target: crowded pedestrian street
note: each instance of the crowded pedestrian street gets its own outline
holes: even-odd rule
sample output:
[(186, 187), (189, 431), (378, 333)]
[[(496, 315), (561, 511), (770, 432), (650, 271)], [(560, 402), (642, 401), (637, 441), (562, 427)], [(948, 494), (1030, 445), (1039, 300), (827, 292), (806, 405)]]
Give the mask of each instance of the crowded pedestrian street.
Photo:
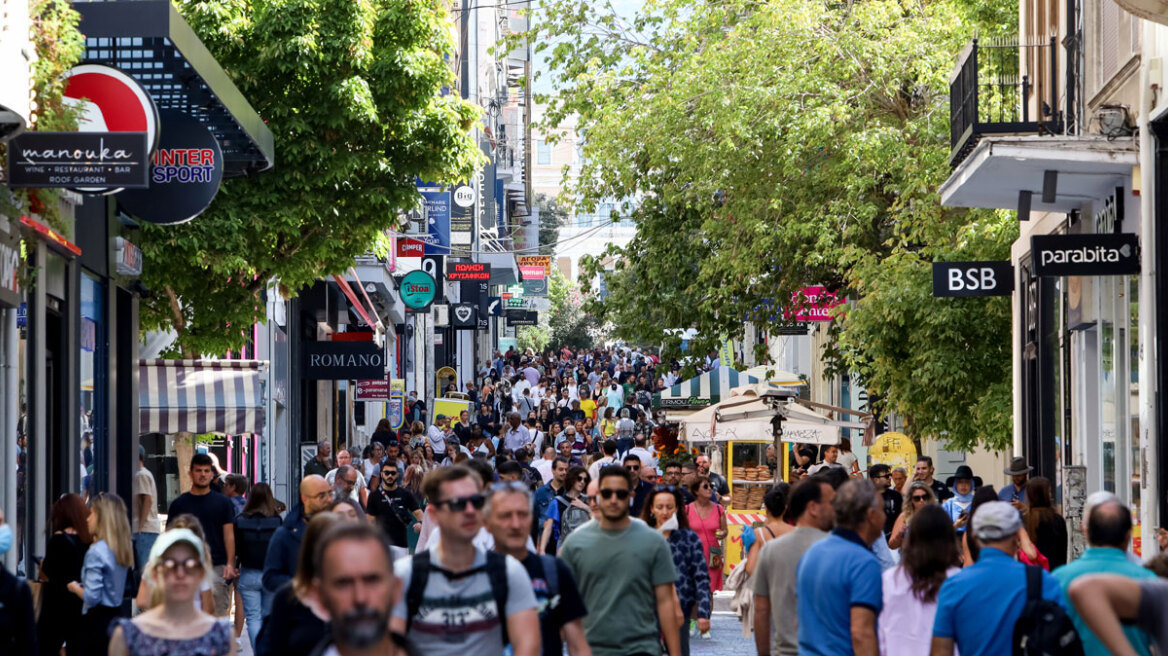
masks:
[(1168, 646), (1168, 292), (1158, 270), (1168, 258), (1168, 2), (1155, 0), (0, 0), (0, 656), (1165, 656)]

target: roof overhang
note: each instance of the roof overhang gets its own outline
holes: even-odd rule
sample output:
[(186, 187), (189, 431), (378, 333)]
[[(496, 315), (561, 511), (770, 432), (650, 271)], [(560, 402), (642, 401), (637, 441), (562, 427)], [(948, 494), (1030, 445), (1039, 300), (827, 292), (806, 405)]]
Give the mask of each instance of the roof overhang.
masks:
[(1116, 0), (1117, 4), (1135, 16), (1158, 23), (1168, 25), (1168, 1), (1162, 0)]
[(271, 168), (275, 161), (273, 134), (178, 11), (168, 0), (136, 0), (132, 2), (75, 2), (73, 6), (81, 16), (80, 30), (87, 37), (84, 63), (103, 64), (117, 68), (136, 79), (150, 94), (159, 109), (177, 109), (199, 118), (216, 137), (224, 154), (224, 176), (243, 176)]
[[(1031, 210), (1038, 212), (1067, 212), (1079, 209), (1087, 203), (1107, 196), (1132, 175), (1132, 168), (1138, 164), (1138, 148), (1130, 139), (1110, 141), (1101, 136), (1062, 137), (1058, 136), (985, 137), (953, 172), (940, 189), (942, 205), (948, 207), (1003, 209), (1018, 209), (1020, 191), (1032, 191)], [(1058, 171), (1057, 196), (1054, 203), (1041, 202), (1045, 171)]]
[(513, 252), (500, 252), (498, 253), (481, 253), (478, 257), (478, 261), (489, 264), (491, 269), (490, 285), (515, 285), (520, 280), (515, 256)]

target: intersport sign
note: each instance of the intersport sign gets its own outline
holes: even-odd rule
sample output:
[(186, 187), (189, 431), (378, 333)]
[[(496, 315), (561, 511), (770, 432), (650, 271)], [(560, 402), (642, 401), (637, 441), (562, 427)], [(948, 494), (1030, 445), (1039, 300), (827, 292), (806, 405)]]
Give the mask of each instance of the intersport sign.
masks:
[(1133, 234), (1121, 233), (1117, 234), (1043, 235), (1032, 237), (1031, 250), (1034, 266), (1034, 273), (1039, 276), (1084, 276), (1137, 274), (1140, 270), (1139, 238)]

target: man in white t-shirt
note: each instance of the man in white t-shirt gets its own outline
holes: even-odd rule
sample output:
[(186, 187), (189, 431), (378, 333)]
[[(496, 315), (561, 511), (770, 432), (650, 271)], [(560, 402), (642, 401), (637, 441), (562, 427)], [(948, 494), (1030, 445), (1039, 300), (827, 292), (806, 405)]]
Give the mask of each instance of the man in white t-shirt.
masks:
[(132, 539), (139, 567), (144, 567), (149, 559), (149, 553), (160, 532), (160, 523), (157, 510), (157, 496), (156, 485), (153, 475), (144, 465), (145, 446), (139, 445), (139, 466), (132, 483), (133, 500), (132, 515)]
[(540, 475), (542, 479), (542, 484), (546, 484), (552, 479), (554, 462), (556, 455), (556, 451), (554, 447), (545, 443), (541, 453), (541, 457), (532, 462), (532, 466)]
[(435, 424), (430, 426), (427, 432), (427, 436), (436, 457), (445, 454), (446, 448), (446, 429), (448, 425), (448, 418), (443, 414), (437, 414), (435, 418)]
[(589, 468), (589, 473), (590, 479), (594, 481), (598, 480), (600, 471), (603, 467), (615, 464), (619, 464), (616, 459), (617, 443), (612, 439), (608, 439), (603, 442), (602, 449), (605, 455), (592, 464)]

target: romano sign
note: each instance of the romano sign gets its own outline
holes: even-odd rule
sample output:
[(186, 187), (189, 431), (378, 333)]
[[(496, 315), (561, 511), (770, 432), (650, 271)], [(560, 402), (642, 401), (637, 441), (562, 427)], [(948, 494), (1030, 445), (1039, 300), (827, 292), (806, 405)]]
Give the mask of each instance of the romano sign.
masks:
[(1111, 234), (1042, 235), (1032, 237), (1031, 248), (1035, 276), (1096, 276), (1137, 274), (1140, 270), (1139, 244), (1137, 235), (1127, 233)]
[(359, 380), (380, 379), (385, 378), (386, 357), (383, 349), (372, 342), (364, 341), (308, 342), (304, 343), (303, 378), (310, 380), (342, 380), (355, 379)]

